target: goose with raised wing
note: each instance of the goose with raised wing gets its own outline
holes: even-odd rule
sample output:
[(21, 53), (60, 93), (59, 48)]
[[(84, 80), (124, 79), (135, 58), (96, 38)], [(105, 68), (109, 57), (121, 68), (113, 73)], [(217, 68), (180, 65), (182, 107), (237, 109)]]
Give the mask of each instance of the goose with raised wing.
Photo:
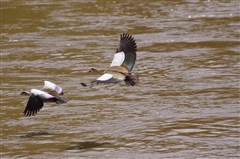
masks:
[[(91, 82), (90, 87), (92, 87), (96, 84), (100, 84), (117, 83), (124, 81), (127, 86), (134, 86), (139, 80), (138, 76), (134, 73), (131, 72), (134, 66), (136, 59), (137, 55), (136, 54), (137, 49), (137, 45), (134, 38), (130, 35), (126, 33), (124, 33), (120, 35), (120, 42), (109, 68), (105, 70), (101, 76), (95, 80)], [(99, 72), (97, 69), (93, 68), (88, 71), (89, 72)], [(81, 85), (85, 86), (89, 86), (87, 84), (83, 83), (81, 83)]]
[(31, 91), (30, 92), (26, 91), (21, 92), (21, 95), (25, 95), (29, 96), (29, 98), (25, 109), (23, 113), (24, 113), (25, 116), (31, 116), (36, 114), (44, 105), (44, 103), (49, 102), (54, 102), (57, 104), (62, 104), (67, 102), (65, 98), (65, 97), (60, 96), (63, 95), (63, 89), (59, 86), (53, 83), (48, 81), (44, 81), (44, 86), (42, 90), (35, 89), (31, 89)]

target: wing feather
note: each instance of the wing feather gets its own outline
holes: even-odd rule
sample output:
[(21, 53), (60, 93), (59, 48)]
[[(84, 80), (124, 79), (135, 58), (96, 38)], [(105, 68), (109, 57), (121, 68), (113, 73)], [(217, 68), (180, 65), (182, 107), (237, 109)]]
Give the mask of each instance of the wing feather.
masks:
[(136, 59), (137, 44), (136, 43), (134, 38), (130, 35), (126, 33), (124, 33), (120, 35), (120, 43), (117, 49), (116, 53), (123, 52), (124, 52), (125, 56), (125, 58), (122, 64), (123, 65), (128, 68), (129, 71), (131, 71), (134, 66)]
[(110, 67), (117, 66), (121, 66), (125, 59), (125, 53), (123, 52), (119, 52), (115, 54), (112, 62), (110, 66)]
[(44, 85), (43, 90), (49, 93), (49, 94), (56, 95), (63, 95), (63, 89), (59, 86), (49, 81), (44, 81)]
[(91, 83), (90, 87), (91, 87), (95, 84), (101, 84), (114, 83), (118, 83), (124, 80), (125, 76), (123, 74), (119, 73), (109, 74), (111, 73), (105, 73), (96, 80), (92, 82)]
[(42, 99), (37, 95), (31, 94), (28, 101), (27, 105), (23, 113), (25, 114), (23, 115), (30, 116), (36, 114), (41, 108), (42, 110), (42, 108), (44, 104)]

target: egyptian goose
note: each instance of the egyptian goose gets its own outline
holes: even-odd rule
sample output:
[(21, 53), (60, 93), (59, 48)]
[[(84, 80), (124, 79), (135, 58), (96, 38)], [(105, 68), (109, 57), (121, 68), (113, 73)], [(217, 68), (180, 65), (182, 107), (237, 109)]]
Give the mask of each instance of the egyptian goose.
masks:
[[(120, 35), (120, 43), (117, 49), (111, 64), (109, 68), (105, 70), (101, 76), (92, 82), (89, 86), (92, 87), (96, 84), (97, 84), (118, 83), (122, 81), (124, 81), (127, 86), (134, 86), (139, 80), (137, 75), (131, 72), (134, 66), (136, 59), (137, 44), (132, 36), (126, 33), (124, 33)], [(89, 72), (99, 72), (97, 69), (93, 68), (88, 71)], [(87, 84), (83, 83), (80, 84), (83, 86), (88, 86)]]
[(54, 102), (57, 104), (62, 104), (67, 102), (65, 98), (60, 96), (61, 95), (63, 95), (63, 91), (61, 87), (53, 83), (48, 81), (44, 81), (44, 86), (42, 90), (35, 89), (31, 89), (31, 92), (25, 91), (21, 92), (21, 95), (26, 95), (30, 96), (25, 109), (23, 113), (24, 113), (25, 116), (31, 116), (36, 114), (43, 106), (45, 102)]

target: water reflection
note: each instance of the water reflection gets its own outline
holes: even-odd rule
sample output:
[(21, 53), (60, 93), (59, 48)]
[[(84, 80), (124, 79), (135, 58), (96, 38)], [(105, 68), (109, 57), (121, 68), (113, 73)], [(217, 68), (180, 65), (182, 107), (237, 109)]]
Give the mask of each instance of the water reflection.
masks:
[(32, 132), (24, 133), (20, 133), (16, 135), (22, 138), (36, 137), (41, 136), (41, 137), (45, 137), (53, 135), (55, 135), (46, 131), (40, 130), (41, 131)]
[(110, 143), (106, 142), (105, 143), (94, 141), (85, 141), (87, 142), (70, 143), (70, 145), (74, 145), (76, 146), (72, 146), (64, 150), (70, 151), (74, 151), (88, 149), (99, 147), (101, 147), (106, 145), (110, 146), (108, 145), (112, 145)]

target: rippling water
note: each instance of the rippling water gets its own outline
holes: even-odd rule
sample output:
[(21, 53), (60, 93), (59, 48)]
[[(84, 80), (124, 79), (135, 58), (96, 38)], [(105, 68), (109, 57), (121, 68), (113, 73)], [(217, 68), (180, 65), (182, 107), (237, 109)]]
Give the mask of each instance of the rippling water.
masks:
[[(47, 2), (39, 0), (29, 1), (21, 1), (3, 0), (1, 4), (2, 21), (1, 42), (1, 158), (239, 158), (239, 38), (239, 1), (208, 1), (161, 1), (153, 0), (144, 2), (140, 1), (84, 1), (80, 2), (75, 0)], [(122, 83), (114, 85), (98, 85), (92, 88), (81, 87), (80, 82), (89, 82), (96, 79), (98, 75), (85, 72), (92, 67), (106, 69), (110, 64), (119, 42), (119, 35), (122, 31), (133, 35), (138, 45), (137, 60), (134, 70), (140, 77), (140, 83), (133, 87), (127, 87)], [(34, 88), (41, 89), (44, 80), (50, 80), (63, 87), (68, 103), (62, 105), (46, 104), (36, 116), (30, 117), (23, 117), (23, 112), (28, 99), (18, 95), (22, 91)]]

